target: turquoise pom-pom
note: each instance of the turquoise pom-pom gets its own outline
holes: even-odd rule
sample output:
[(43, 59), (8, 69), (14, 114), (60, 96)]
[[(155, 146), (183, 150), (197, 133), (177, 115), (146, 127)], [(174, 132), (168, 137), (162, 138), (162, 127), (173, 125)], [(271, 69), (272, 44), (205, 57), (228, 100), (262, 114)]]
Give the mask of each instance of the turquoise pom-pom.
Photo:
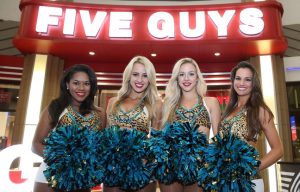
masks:
[(65, 125), (52, 130), (44, 141), (45, 145), (44, 150), (44, 161), (48, 166), (44, 172), (44, 174), (50, 186), (55, 190), (59, 190), (70, 191), (80, 189), (89, 189), (102, 182), (102, 179), (104, 175), (103, 167), (99, 164), (98, 155), (102, 147), (97, 145), (101, 139), (101, 135), (99, 131), (93, 130), (88, 128), (84, 128), (74, 125)]

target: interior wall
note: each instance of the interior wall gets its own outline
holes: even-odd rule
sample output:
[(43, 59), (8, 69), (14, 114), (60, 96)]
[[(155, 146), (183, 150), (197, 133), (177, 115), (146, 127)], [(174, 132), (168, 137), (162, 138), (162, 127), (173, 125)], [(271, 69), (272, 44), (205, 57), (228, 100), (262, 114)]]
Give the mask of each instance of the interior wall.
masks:
[(19, 21), (20, 21), (20, 17), (21, 13), (19, 9), (18, 10), (20, 0), (1, 0), (0, 3), (0, 19), (6, 20)]
[(282, 21), (283, 25), (298, 24), (300, 24), (300, 14), (298, 13), (299, 11), (300, 5), (300, 1), (298, 0), (276, 0), (279, 2), (283, 5), (284, 9), (284, 13), (282, 19)]
[[(284, 58), (285, 76), (286, 82), (300, 82), (300, 56), (296, 57), (286, 57)], [(292, 70), (289, 70), (290, 69)]]

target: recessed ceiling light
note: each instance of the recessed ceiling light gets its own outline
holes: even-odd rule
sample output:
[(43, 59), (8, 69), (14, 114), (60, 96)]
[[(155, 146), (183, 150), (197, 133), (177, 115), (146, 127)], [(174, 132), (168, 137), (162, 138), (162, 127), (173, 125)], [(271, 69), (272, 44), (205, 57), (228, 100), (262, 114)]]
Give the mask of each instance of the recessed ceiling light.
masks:
[(222, 55), (218, 52), (214, 53), (215, 56), (219, 56)]
[(152, 57), (156, 57), (158, 55), (156, 53), (152, 53), (151, 55)]
[(91, 51), (90, 50), (89, 55), (95, 55), (95, 52)]

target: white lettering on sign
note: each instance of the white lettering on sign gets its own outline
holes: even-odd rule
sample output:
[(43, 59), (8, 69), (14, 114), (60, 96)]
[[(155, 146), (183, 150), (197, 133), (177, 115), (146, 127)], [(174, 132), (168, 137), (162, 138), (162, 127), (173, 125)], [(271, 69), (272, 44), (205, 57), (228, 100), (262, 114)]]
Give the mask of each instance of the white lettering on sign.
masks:
[(83, 26), (86, 36), (91, 37), (96, 37), (101, 28), (102, 24), (103, 25), (105, 18), (107, 14), (106, 12), (101, 11), (97, 11), (95, 16), (92, 22), (91, 19), (89, 11), (85, 10), (80, 10), (80, 15), (82, 20)]
[(236, 10), (226, 10), (223, 16), (220, 15), (218, 11), (208, 11), (208, 15), (209, 15), (213, 22), (216, 26), (218, 31), (218, 37), (222, 37), (227, 36), (228, 33), (227, 32), (229, 22), (230, 22), (234, 15), (235, 11)]
[(65, 16), (65, 21), (67, 21), (69, 22), (65, 22), (64, 25), (63, 30), (63, 34), (68, 35), (74, 35), (75, 24), (76, 20), (76, 10), (74, 9), (66, 9)]
[(110, 17), (109, 38), (110, 37), (119, 37), (128, 38), (132, 37), (132, 30), (130, 25), (133, 17), (132, 14), (132, 12), (111, 12)]
[(241, 32), (247, 35), (256, 35), (262, 32), (264, 28), (263, 14), (262, 11), (256, 8), (247, 8), (243, 10), (242, 10), (240, 14), (240, 20), (242, 24), (240, 24), (239, 28)]
[(152, 14), (149, 19), (148, 22), (148, 28), (149, 32), (153, 37), (160, 38), (172, 38), (175, 36), (174, 23), (174, 19), (172, 15), (170, 13), (166, 12), (157, 12), (153, 14)]
[(49, 24), (50, 25), (57, 26), (58, 24), (58, 16), (62, 16), (62, 8), (57, 7), (53, 7), (41, 6), (39, 8), (37, 20), (36, 27), (36, 32), (47, 33)]
[(180, 22), (180, 30), (182, 34), (183, 35), (188, 38), (195, 38), (200, 37), (204, 34), (205, 28), (205, 12), (201, 11), (196, 11), (195, 15), (196, 15), (195, 21), (196, 19), (196, 24), (194, 29), (191, 29), (189, 25), (189, 12), (180, 12), (180, 18), (179, 16)]
[[(118, 12), (96, 11), (93, 18), (89, 10), (64, 9), (57, 7), (40, 6), (39, 8), (36, 26), (36, 32), (43, 33), (48, 33), (50, 28), (60, 29), (62, 25), (62, 35), (69, 35), (76, 36), (75, 32), (79, 18), (82, 22), (82, 26), (86, 37), (91, 37), (96, 38), (105, 24), (108, 28), (108, 36), (111, 38), (132, 38), (134, 34), (132, 30), (134, 16), (132, 12)], [(237, 17), (236, 10), (224, 10), (222, 16), (219, 11), (203, 11), (185, 12), (187, 11), (178, 12), (179, 19), (175, 23), (174, 13), (164, 12), (166, 11), (155, 12), (148, 17), (147, 24), (147, 30), (152, 37), (159, 39), (173, 39), (175, 36), (175, 26), (179, 26), (179, 34), (187, 38), (199, 38), (204, 36), (206, 29), (206, 22), (211, 21), (216, 27), (217, 37), (227, 37), (229, 32), (229, 26), (234, 17)], [(244, 35), (252, 36), (260, 33), (263, 31), (265, 24), (263, 18), (263, 12), (257, 8), (244, 8), (240, 13), (238, 22), (234, 23)], [(191, 23), (192, 21), (196, 23)], [(141, 31), (136, 31), (137, 33)]]

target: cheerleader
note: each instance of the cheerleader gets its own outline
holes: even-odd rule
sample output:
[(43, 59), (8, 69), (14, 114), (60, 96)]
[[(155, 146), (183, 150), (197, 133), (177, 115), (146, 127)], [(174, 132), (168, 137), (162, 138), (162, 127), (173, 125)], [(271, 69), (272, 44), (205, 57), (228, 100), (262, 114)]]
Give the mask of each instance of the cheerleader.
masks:
[[(63, 128), (67, 133), (73, 131), (67, 128), (73, 128), (84, 129), (88, 128), (94, 130), (103, 129), (106, 123), (106, 117), (105, 110), (99, 107), (96, 107), (93, 103), (97, 88), (97, 83), (96, 76), (93, 70), (86, 65), (79, 64), (71, 67), (65, 72), (60, 84), (60, 93), (59, 97), (53, 100), (48, 107), (43, 110), (34, 136), (32, 147), (33, 152), (43, 157), (44, 157), (45, 141), (50, 134), (51, 133), (55, 134), (55, 131)], [(79, 178), (73, 180), (67, 176), (63, 181), (57, 181), (60, 182), (65, 182), (66, 188), (60, 188), (59, 186), (65, 185), (51, 179), (53, 175), (46, 178), (43, 172), (49, 168), (45, 162), (42, 162), (35, 180), (34, 192), (49, 192), (53, 191), (52, 186), (55, 191), (76, 191), (85, 192), (90, 191), (89, 186), (82, 185), (85, 181), (79, 181)], [(56, 146), (50, 146), (49, 151), (52, 147), (58, 150), (67, 150), (65, 149), (59, 149), (64, 144), (68, 145), (68, 143), (63, 143), (63, 140), (53, 142), (61, 143), (62, 145)], [(65, 167), (58, 167), (61, 169), (69, 171), (71, 170), (73, 165), (65, 162)], [(73, 184), (77, 186), (75, 190), (71, 190)], [(83, 175), (83, 180), (87, 180), (87, 175)], [(57, 136), (63, 138), (63, 135), (57, 134)], [(81, 173), (87, 173), (85, 169)], [(77, 181), (82, 182), (80, 185)], [(89, 133), (84, 131), (81, 133)], [(70, 145), (74, 145), (74, 143), (70, 143)], [(88, 150), (84, 153), (88, 154)], [(64, 159), (61, 156), (60, 159)]]
[[(232, 81), (230, 100), (221, 121), (220, 132), (223, 135), (228, 135), (229, 133), (244, 141), (244, 145), (250, 145), (249, 149), (256, 147), (258, 138), (261, 132), (263, 132), (270, 146), (271, 150), (260, 159), (260, 164), (258, 164), (258, 170), (252, 170), (253, 173), (263, 170), (275, 163), (283, 156), (283, 147), (275, 127), (272, 113), (268, 106), (264, 102), (259, 78), (255, 68), (250, 64), (248, 62), (242, 61), (231, 71), (231, 83)], [(264, 191), (263, 181), (258, 174), (251, 174), (251, 170), (250, 172), (252, 181), (256, 186), (252, 189), (258, 192)], [(233, 189), (233, 188), (228, 191), (249, 191), (245, 189)], [(232, 154), (237, 153), (240, 151), (235, 150), (230, 152)], [(245, 175), (237, 175), (237, 179), (241, 178)], [(225, 175), (232, 175), (228, 171)]]
[[(142, 174), (148, 174), (146, 173), (136, 171), (134, 174), (138, 176), (130, 177), (129, 173), (124, 173), (121, 168), (118, 172), (113, 173), (119, 165), (128, 169), (129, 166), (135, 167), (138, 169), (141, 167), (131, 164), (135, 164), (135, 158), (131, 156), (132, 152), (130, 147), (138, 147), (133, 145), (141, 145), (140, 139), (146, 139), (150, 134), (151, 127), (158, 129), (160, 125), (162, 102), (158, 95), (156, 84), (156, 73), (153, 65), (146, 57), (140, 56), (134, 56), (128, 64), (123, 73), (123, 82), (117, 96), (110, 99), (107, 108), (108, 128), (113, 127), (119, 127), (121, 131), (122, 136), (119, 136), (120, 142), (116, 143), (113, 141), (108, 141), (111, 148), (115, 147), (111, 145), (119, 145), (115, 153), (119, 153), (117, 154), (108, 154), (109, 158), (105, 160), (112, 162), (117, 162), (117, 157), (120, 165), (110, 164), (106, 167), (113, 167), (113, 169), (107, 171), (107, 179), (104, 183), (103, 192), (113, 192), (129, 190), (135, 190), (149, 192), (156, 192), (156, 182), (150, 180), (147, 182), (146, 178), (142, 177)], [(134, 137), (130, 133), (129, 135), (123, 130), (134, 131)], [(133, 142), (126, 140), (131, 137), (137, 141)], [(140, 181), (134, 181), (139, 175), (141, 179)], [(140, 158), (136, 158), (136, 163), (140, 163)], [(119, 143), (125, 142), (124, 147)], [(143, 158), (142, 161), (146, 162), (148, 160)], [(123, 157), (117, 156), (119, 154), (125, 156)], [(146, 137), (139, 134), (141, 133), (147, 136)], [(136, 153), (135, 157), (141, 155)], [(149, 177), (151, 176), (151, 171), (149, 171)], [(133, 172), (136, 170), (128, 170)], [(112, 179), (108, 179), (110, 175)], [(134, 138), (138, 136), (138, 139)]]
[[(220, 106), (218, 100), (213, 97), (206, 97), (207, 86), (201, 73), (197, 63), (192, 58), (183, 58), (177, 61), (173, 69), (171, 77), (166, 88), (163, 109), (162, 125), (174, 125), (170, 130), (176, 131), (177, 125), (188, 123), (193, 128), (188, 128), (187, 130), (192, 131), (194, 127), (197, 127), (197, 131), (205, 135), (205, 140), (209, 137), (210, 129), (212, 128), (213, 135), (217, 133), (219, 129), (217, 129), (221, 114)], [(185, 174), (189, 171), (195, 173), (193, 178), (188, 181), (186, 180), (187, 176), (180, 173), (180, 169), (176, 171), (172, 168), (175, 173), (169, 173), (174, 174), (173, 179), (165, 182), (160, 181), (160, 188), (162, 192), (192, 192), (201, 191), (201, 188), (198, 187), (196, 181), (197, 176), (196, 175), (198, 170), (185, 170)], [(189, 162), (188, 165), (183, 165), (186, 167), (191, 166), (187, 169), (198, 169), (197, 164), (194, 168)], [(177, 164), (173, 161), (174, 165), (169, 165), (172, 167), (179, 167), (178, 163), (182, 163), (182, 161), (178, 160)], [(176, 143), (177, 149), (181, 149), (183, 145)], [(201, 147), (201, 143), (195, 143), (196, 147)], [(197, 157), (198, 153), (194, 153)], [(194, 137), (198, 139), (198, 136)], [(188, 147), (186, 151), (189, 151)], [(172, 157), (176, 159), (178, 157)], [(177, 136), (181, 137), (180, 134)]]

